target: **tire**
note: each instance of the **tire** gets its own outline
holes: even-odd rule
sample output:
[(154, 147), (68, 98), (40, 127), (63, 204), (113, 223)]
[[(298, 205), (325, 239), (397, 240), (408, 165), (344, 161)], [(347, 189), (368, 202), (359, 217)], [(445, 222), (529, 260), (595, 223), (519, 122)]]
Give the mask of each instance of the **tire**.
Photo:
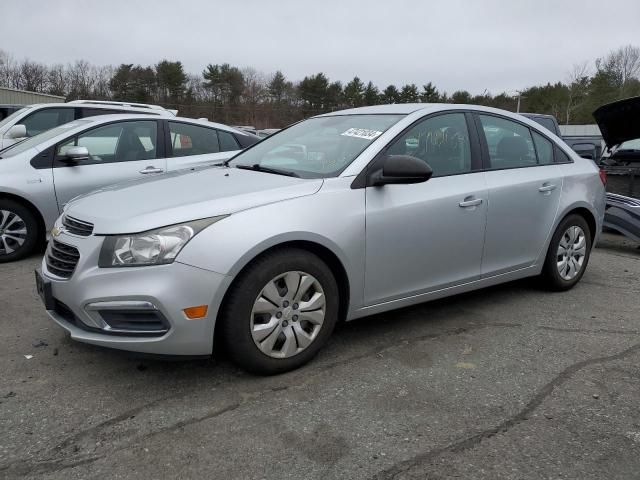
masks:
[(40, 230), (37, 219), (30, 210), (22, 204), (13, 200), (5, 199), (0, 199), (0, 263), (4, 263), (18, 260), (23, 258), (32, 253), (37, 246), (40, 235)]
[[(551, 240), (541, 275), (544, 287), (553, 291), (565, 291), (570, 289), (580, 281), (587, 267), (590, 256), (592, 244), (589, 225), (581, 215), (571, 214), (560, 222)], [(571, 257), (577, 259), (582, 249), (578, 248), (581, 244), (581, 234), (584, 239), (584, 255), (582, 255), (582, 264), (578, 260), (571, 262)], [(570, 250), (564, 249), (567, 253), (574, 252), (575, 256), (571, 254), (562, 255), (560, 249), (561, 242), (565, 245), (570, 245)], [(570, 229), (574, 229), (575, 239), (572, 240)], [(576, 273), (572, 275), (572, 263)], [(566, 262), (562, 260), (569, 258)]]
[[(272, 375), (295, 369), (311, 360), (328, 340), (338, 319), (339, 293), (335, 278), (327, 265), (317, 256), (305, 250), (294, 248), (284, 248), (263, 254), (246, 267), (234, 282), (227, 296), (217, 330), (232, 361), (249, 372), (262, 375)], [(322, 299), (324, 303), (321, 309), (316, 309)], [(322, 313), (324, 317), (322, 323), (318, 323)], [(294, 288), (286, 287), (288, 281)]]

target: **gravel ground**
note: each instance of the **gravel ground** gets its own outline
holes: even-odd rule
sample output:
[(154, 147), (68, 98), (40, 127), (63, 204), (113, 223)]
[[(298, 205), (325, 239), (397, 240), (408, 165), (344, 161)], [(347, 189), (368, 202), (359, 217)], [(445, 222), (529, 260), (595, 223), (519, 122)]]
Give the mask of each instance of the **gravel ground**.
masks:
[(640, 250), (632, 242), (607, 234), (592, 256), (586, 275), (576, 289), (560, 294), (541, 291), (530, 281), (522, 281), (343, 324), (315, 361), (300, 370), (267, 379), (248, 375), (221, 359), (175, 362), (142, 360), (112, 351), (73, 342), (44, 315), (32, 281), (38, 257), (0, 267), (0, 478), (76, 479), (101, 478), (317, 479), (564, 478), (589, 479), (639, 478), (640, 470)]

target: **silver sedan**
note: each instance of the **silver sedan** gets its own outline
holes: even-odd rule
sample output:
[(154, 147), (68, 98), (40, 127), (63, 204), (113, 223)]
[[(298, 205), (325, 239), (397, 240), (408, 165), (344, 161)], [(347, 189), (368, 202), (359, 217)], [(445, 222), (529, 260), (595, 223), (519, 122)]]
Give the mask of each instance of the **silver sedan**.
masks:
[(408, 104), (359, 108), (314, 117), (270, 136), (222, 165), (188, 173), (178, 173), (113, 187), (71, 202), (57, 221), (36, 282), (49, 316), (79, 341), (137, 352), (195, 356), (212, 354), (215, 336), (239, 365), (253, 372), (271, 374), (291, 370), (310, 360), (328, 339), (336, 323), (529, 276), (539, 276), (548, 289), (567, 290), (582, 278), (603, 221), (605, 198), (604, 179), (593, 162), (576, 156), (561, 140), (529, 119), (500, 110), (466, 105)]

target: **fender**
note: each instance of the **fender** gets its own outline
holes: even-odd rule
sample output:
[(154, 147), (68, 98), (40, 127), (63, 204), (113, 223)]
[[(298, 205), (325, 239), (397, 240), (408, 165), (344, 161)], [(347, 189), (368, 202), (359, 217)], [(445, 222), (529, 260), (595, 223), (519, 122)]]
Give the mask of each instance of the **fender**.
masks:
[[(252, 260), (265, 251), (280, 244), (298, 241), (311, 242), (327, 249), (338, 259), (347, 274), (350, 290), (350, 308), (362, 305), (364, 291), (365, 233), (364, 189), (334, 188), (330, 186), (311, 196), (300, 197), (235, 213), (203, 230), (188, 243), (176, 258), (179, 262), (213, 271), (233, 278)], [(331, 180), (349, 185), (352, 178)], [(316, 208), (319, 203), (323, 203), (323, 209)]]

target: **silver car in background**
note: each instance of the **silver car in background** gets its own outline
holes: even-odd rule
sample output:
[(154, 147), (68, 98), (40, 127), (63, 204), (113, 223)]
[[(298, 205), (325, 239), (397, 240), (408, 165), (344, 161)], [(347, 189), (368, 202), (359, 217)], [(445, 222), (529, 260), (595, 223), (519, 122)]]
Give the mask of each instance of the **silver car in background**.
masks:
[(64, 103), (32, 104), (14, 110), (11, 114), (0, 120), (0, 150), (6, 148), (27, 138), (33, 137), (48, 130), (75, 120), (101, 115), (132, 113), (145, 113), (149, 115), (175, 117), (177, 110), (169, 110), (156, 105), (108, 101), (82, 100), (75, 100), (70, 102)]
[[(16, 260), (29, 254), (45, 237), (67, 202), (74, 197), (115, 183), (177, 170), (222, 162), (261, 139), (254, 136), (220, 124), (177, 117), (155, 116), (140, 113), (136, 114), (95, 116), (73, 121), (46, 131), (0, 152), (0, 263)], [(78, 222), (78, 228), (82, 228), (82, 222)], [(178, 192), (167, 192), (172, 196)]]
[(211, 355), (215, 336), (239, 365), (255, 373), (272, 374), (295, 368), (310, 360), (327, 340), (338, 320), (349, 320), (524, 277), (539, 276), (550, 289), (567, 290), (581, 279), (603, 223), (605, 196), (603, 181), (595, 164), (574, 154), (561, 140), (531, 120), (500, 110), (466, 105), (406, 104), (359, 108), (314, 117), (268, 137), (221, 166), (159, 177), (103, 190), (70, 203), (57, 223), (36, 281), (48, 315), (78, 341), (130, 351), (177, 355)]

